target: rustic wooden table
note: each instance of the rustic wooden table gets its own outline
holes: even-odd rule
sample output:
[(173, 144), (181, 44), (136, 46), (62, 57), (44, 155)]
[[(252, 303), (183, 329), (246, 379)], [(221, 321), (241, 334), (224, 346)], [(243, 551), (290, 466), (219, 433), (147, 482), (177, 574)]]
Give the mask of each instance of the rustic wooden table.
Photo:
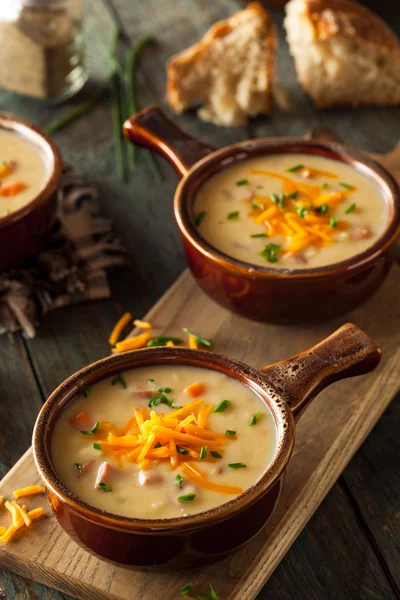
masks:
[[(156, 185), (141, 152), (135, 174), (128, 185), (122, 184), (116, 174), (109, 103), (106, 99), (90, 113), (54, 136), (67, 160), (99, 187), (104, 213), (111, 217), (132, 258), (132, 266), (112, 276), (113, 299), (62, 309), (47, 315), (34, 341), (17, 335), (0, 337), (0, 479), (29, 445), (34, 421), (42, 402), (65, 377), (90, 362), (109, 353), (107, 338), (112, 325), (125, 309), (140, 317), (170, 285), (184, 268), (184, 257), (172, 212), (172, 196), (178, 179), (165, 163), (157, 158), (163, 174), (163, 182)], [(259, 599), (333, 600), (380, 599), (391, 600), (400, 597), (399, 514), (399, 492), (400, 488), (399, 453), (400, 397), (397, 397), (349, 465), (260, 594)], [(155, 101), (164, 106), (164, 63), (169, 56), (198, 39), (212, 22), (235, 11), (241, 3), (234, 0), (150, 0), (133, 2), (129, 0), (86, 0), (86, 31), (88, 62), (94, 80), (104, 78), (105, 67), (97, 50), (99, 41), (108, 42), (115, 21), (122, 26), (127, 43), (143, 33), (154, 35), (158, 43), (141, 59), (138, 75), (139, 106)], [(241, 139), (282, 134), (301, 135), (317, 124), (328, 125), (347, 141), (361, 148), (376, 152), (388, 152), (400, 137), (400, 108), (317, 112), (297, 85), (281, 27), (282, 15), (276, 12), (280, 38), (279, 81), (291, 98), (292, 110), (284, 112), (277, 108), (272, 119), (257, 119), (247, 127), (223, 130), (201, 122), (191, 113), (177, 119), (185, 129), (219, 146)], [(0, 569), (0, 587), (8, 600), (59, 600), (68, 596), (5, 572)], [(43, 126), (66, 111), (67, 107), (45, 108), (39, 103), (0, 91), (0, 110), (11, 111)], [(370, 2), (400, 34), (400, 14), (391, 3)]]

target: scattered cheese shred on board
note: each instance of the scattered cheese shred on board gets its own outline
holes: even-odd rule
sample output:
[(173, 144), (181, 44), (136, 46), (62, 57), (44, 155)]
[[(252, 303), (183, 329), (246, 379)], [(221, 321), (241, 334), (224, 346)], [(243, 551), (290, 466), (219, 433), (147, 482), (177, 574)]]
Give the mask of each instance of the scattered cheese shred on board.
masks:
[(126, 326), (132, 319), (132, 315), (128, 312), (126, 312), (118, 321), (114, 327), (109, 338), (109, 341), (110, 345), (114, 345), (117, 343), (120, 336), (123, 330)]
[(29, 486), (14, 491), (13, 494), (16, 499), (18, 499), (22, 497), (34, 495), (39, 494), (44, 492), (43, 488), (42, 487), (38, 485), (33, 485), (35, 486)]
[(143, 329), (152, 329), (152, 324), (149, 322), (143, 321), (139, 319), (135, 319), (133, 323), (136, 327)]
[[(18, 520), (18, 524), (13, 524), (9, 526), (6, 530), (2, 526), (0, 529), (0, 542), (7, 543), (11, 541), (17, 531), (22, 528), (26, 527), (24, 520), (22, 518)], [(27, 513), (26, 514), (27, 518), (32, 522), (42, 517), (45, 513), (43, 508), (37, 508)], [(8, 503), (14, 510), (17, 514), (17, 510), (13, 504)]]
[(120, 342), (116, 343), (115, 347), (112, 351), (118, 353), (125, 352), (131, 350), (142, 348), (146, 346), (148, 341), (151, 339), (151, 335), (148, 333), (144, 333), (127, 339)]

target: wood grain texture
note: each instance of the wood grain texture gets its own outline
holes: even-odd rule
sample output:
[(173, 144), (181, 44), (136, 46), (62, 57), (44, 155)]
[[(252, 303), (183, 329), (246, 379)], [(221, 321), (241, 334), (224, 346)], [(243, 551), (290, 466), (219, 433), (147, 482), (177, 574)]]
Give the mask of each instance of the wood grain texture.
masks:
[[(384, 357), (380, 368), (370, 376), (340, 382), (322, 393), (308, 410), (300, 422), (294, 455), (289, 465), (281, 503), (271, 523), (247, 546), (231, 558), (198, 572), (169, 574), (141, 574), (108, 565), (87, 554), (66, 537), (51, 515), (33, 531), (5, 547), (0, 547), (0, 559), (6, 568), (54, 587), (83, 599), (150, 600), (164, 595), (172, 598), (177, 589), (190, 578), (203, 590), (211, 580), (226, 600), (250, 600), (254, 598), (334, 483), (343, 469), (393, 397), (398, 385), (397, 367), (400, 357), (397, 326), (400, 322), (400, 307), (393, 307), (390, 319), (370, 320), (386, 300), (392, 298), (398, 285), (399, 273), (396, 267), (379, 294), (348, 318), (368, 331), (381, 345)], [(185, 272), (146, 317), (153, 323), (155, 335), (164, 332), (178, 336), (186, 324), (214, 340), (216, 350), (260, 367), (278, 360), (312, 345), (325, 336), (341, 321), (311, 327), (297, 327), (295, 339), (292, 329), (249, 322), (217, 306), (199, 291), (190, 274)], [(7, 496), (11, 490), (24, 483), (38, 479), (29, 452), (0, 484), (0, 493)], [(373, 588), (378, 599), (382, 584), (374, 577), (364, 585)]]
[[(109, 102), (106, 97), (93, 112), (54, 136), (66, 159), (98, 186), (103, 212), (114, 219), (117, 230), (132, 256), (132, 266), (113, 275), (114, 300), (67, 308), (47, 316), (37, 339), (24, 346), (25, 342), (17, 338), (10, 342), (4, 337), (0, 365), (1, 398), (0, 443), (0, 476), (28, 445), (31, 424), (39, 406), (41, 389), (43, 398), (71, 372), (108, 352), (106, 340), (110, 328), (124, 308), (141, 317), (184, 268), (184, 258), (172, 211), (172, 198), (177, 179), (167, 165), (157, 158), (163, 174), (162, 185), (154, 185), (142, 153), (138, 153), (137, 169), (131, 184), (123, 185), (116, 178)], [(349, 531), (349, 536), (337, 535), (332, 525), (338, 484), (324, 503), (260, 594), (260, 598), (299, 600), (320, 599), (373, 599), (380, 588), (386, 593), (385, 577), (392, 582), (398, 581), (400, 566), (398, 540), (393, 518), (398, 491), (398, 461), (392, 445), (385, 442), (396, 437), (400, 423), (400, 414), (391, 407), (370, 437), (345, 472), (346, 490), (352, 494), (352, 502), (341, 502), (341, 527)], [(370, 109), (317, 112), (297, 84), (281, 26), (282, 14), (274, 13), (279, 26), (280, 48), (278, 65), (279, 81), (289, 98), (291, 108), (288, 112), (277, 108), (272, 119), (255, 119), (249, 127), (223, 130), (201, 122), (191, 112), (176, 119), (182, 127), (218, 146), (242, 139), (267, 135), (302, 134), (315, 124), (329, 125), (349, 142), (370, 151), (388, 152), (400, 137), (399, 109)], [(157, 44), (148, 50), (138, 66), (139, 107), (154, 101), (164, 106), (164, 62), (171, 54), (196, 41), (216, 18), (225, 18), (240, 6), (238, 1), (186, 0), (150, 0), (133, 3), (129, 0), (112, 0), (130, 41), (139, 35), (151, 33), (156, 36)], [(105, 64), (97, 49), (98, 41), (108, 41), (114, 23), (103, 0), (86, 0), (86, 47), (94, 85), (106, 77)], [(10, 110), (42, 126), (63, 114), (82, 98), (73, 99), (67, 106), (43, 108), (40, 103), (0, 91), (0, 110)], [(59, 593), (0, 572), (0, 584), (12, 600), (59, 600)], [(370, 0), (369, 5), (383, 15), (400, 34), (400, 16), (389, 1)], [(357, 574), (343, 571), (343, 562), (356, 563)], [(363, 570), (360, 556), (367, 556), (373, 546), (377, 559), (367, 559)], [(23, 359), (16, 359), (13, 350), (15, 343), (20, 344)], [(328, 549), (326, 541), (334, 536), (335, 555)], [(366, 581), (376, 581), (369, 592)], [(381, 310), (392, 310), (389, 301)], [(377, 490), (385, 490), (377, 500)], [(352, 528), (356, 521), (361, 527)]]

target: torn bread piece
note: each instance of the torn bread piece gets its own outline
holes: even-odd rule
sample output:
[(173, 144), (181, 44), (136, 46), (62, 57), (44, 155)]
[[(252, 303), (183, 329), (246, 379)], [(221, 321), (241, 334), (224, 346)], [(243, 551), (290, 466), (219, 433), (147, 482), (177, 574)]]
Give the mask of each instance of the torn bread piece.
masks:
[(285, 25), (290, 51), (294, 59), (298, 80), (305, 92), (311, 96), (319, 107), (342, 106), (367, 106), (400, 105), (400, 40), (390, 28), (374, 13), (357, 2), (350, 0), (290, 0), (286, 7)]
[(258, 2), (253, 2), (226, 20), (220, 21), (213, 25), (200, 42), (172, 57), (167, 66), (167, 95), (170, 106), (178, 114), (189, 108), (199, 106), (198, 115), (201, 119), (223, 126), (235, 126), (245, 124), (249, 116), (260, 114), (270, 114), (272, 109), (272, 91), (277, 41), (275, 26), (269, 15)]

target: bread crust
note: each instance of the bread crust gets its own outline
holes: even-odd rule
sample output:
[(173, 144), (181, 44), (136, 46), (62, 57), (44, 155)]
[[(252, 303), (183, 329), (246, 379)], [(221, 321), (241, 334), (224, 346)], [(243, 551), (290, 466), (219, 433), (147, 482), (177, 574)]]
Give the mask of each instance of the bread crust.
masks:
[(273, 90), (272, 81), (275, 68), (275, 60), (277, 45), (277, 37), (275, 24), (268, 13), (259, 2), (252, 2), (243, 10), (239, 11), (225, 20), (218, 21), (210, 28), (199, 42), (176, 54), (167, 62), (167, 99), (172, 109), (178, 114), (189, 108), (181, 103), (180, 96), (179, 82), (193, 63), (216, 39), (226, 37), (242, 23), (243, 19), (252, 14), (262, 19), (266, 34), (265, 38), (266, 52), (265, 74), (268, 82), (268, 87), (262, 112), (264, 114), (270, 114), (272, 110), (272, 94)]
[(366, 7), (352, 0), (304, 0), (304, 17), (308, 19), (314, 31), (315, 39), (324, 40), (339, 35), (351, 39), (356, 39), (370, 45), (376, 46), (389, 52), (397, 55), (400, 61), (400, 41), (398, 37), (386, 24), (381, 18)]
[[(313, 42), (327, 42), (336, 38), (360, 44), (364, 47), (385, 54), (397, 63), (400, 73), (400, 39), (381, 18), (366, 7), (353, 0), (292, 0), (287, 6), (287, 14), (289, 15), (290, 5), (296, 3), (301, 7), (297, 15), (299, 27), (306, 26), (311, 33)], [(329, 93), (316, 95), (310, 90), (307, 82), (302, 80), (298, 72), (299, 81), (305, 91), (311, 95), (319, 108), (355, 106), (396, 106), (400, 104), (400, 93), (395, 94), (391, 97), (386, 97), (385, 101), (369, 97), (365, 98), (358, 98), (352, 102), (347, 98), (333, 98)]]

